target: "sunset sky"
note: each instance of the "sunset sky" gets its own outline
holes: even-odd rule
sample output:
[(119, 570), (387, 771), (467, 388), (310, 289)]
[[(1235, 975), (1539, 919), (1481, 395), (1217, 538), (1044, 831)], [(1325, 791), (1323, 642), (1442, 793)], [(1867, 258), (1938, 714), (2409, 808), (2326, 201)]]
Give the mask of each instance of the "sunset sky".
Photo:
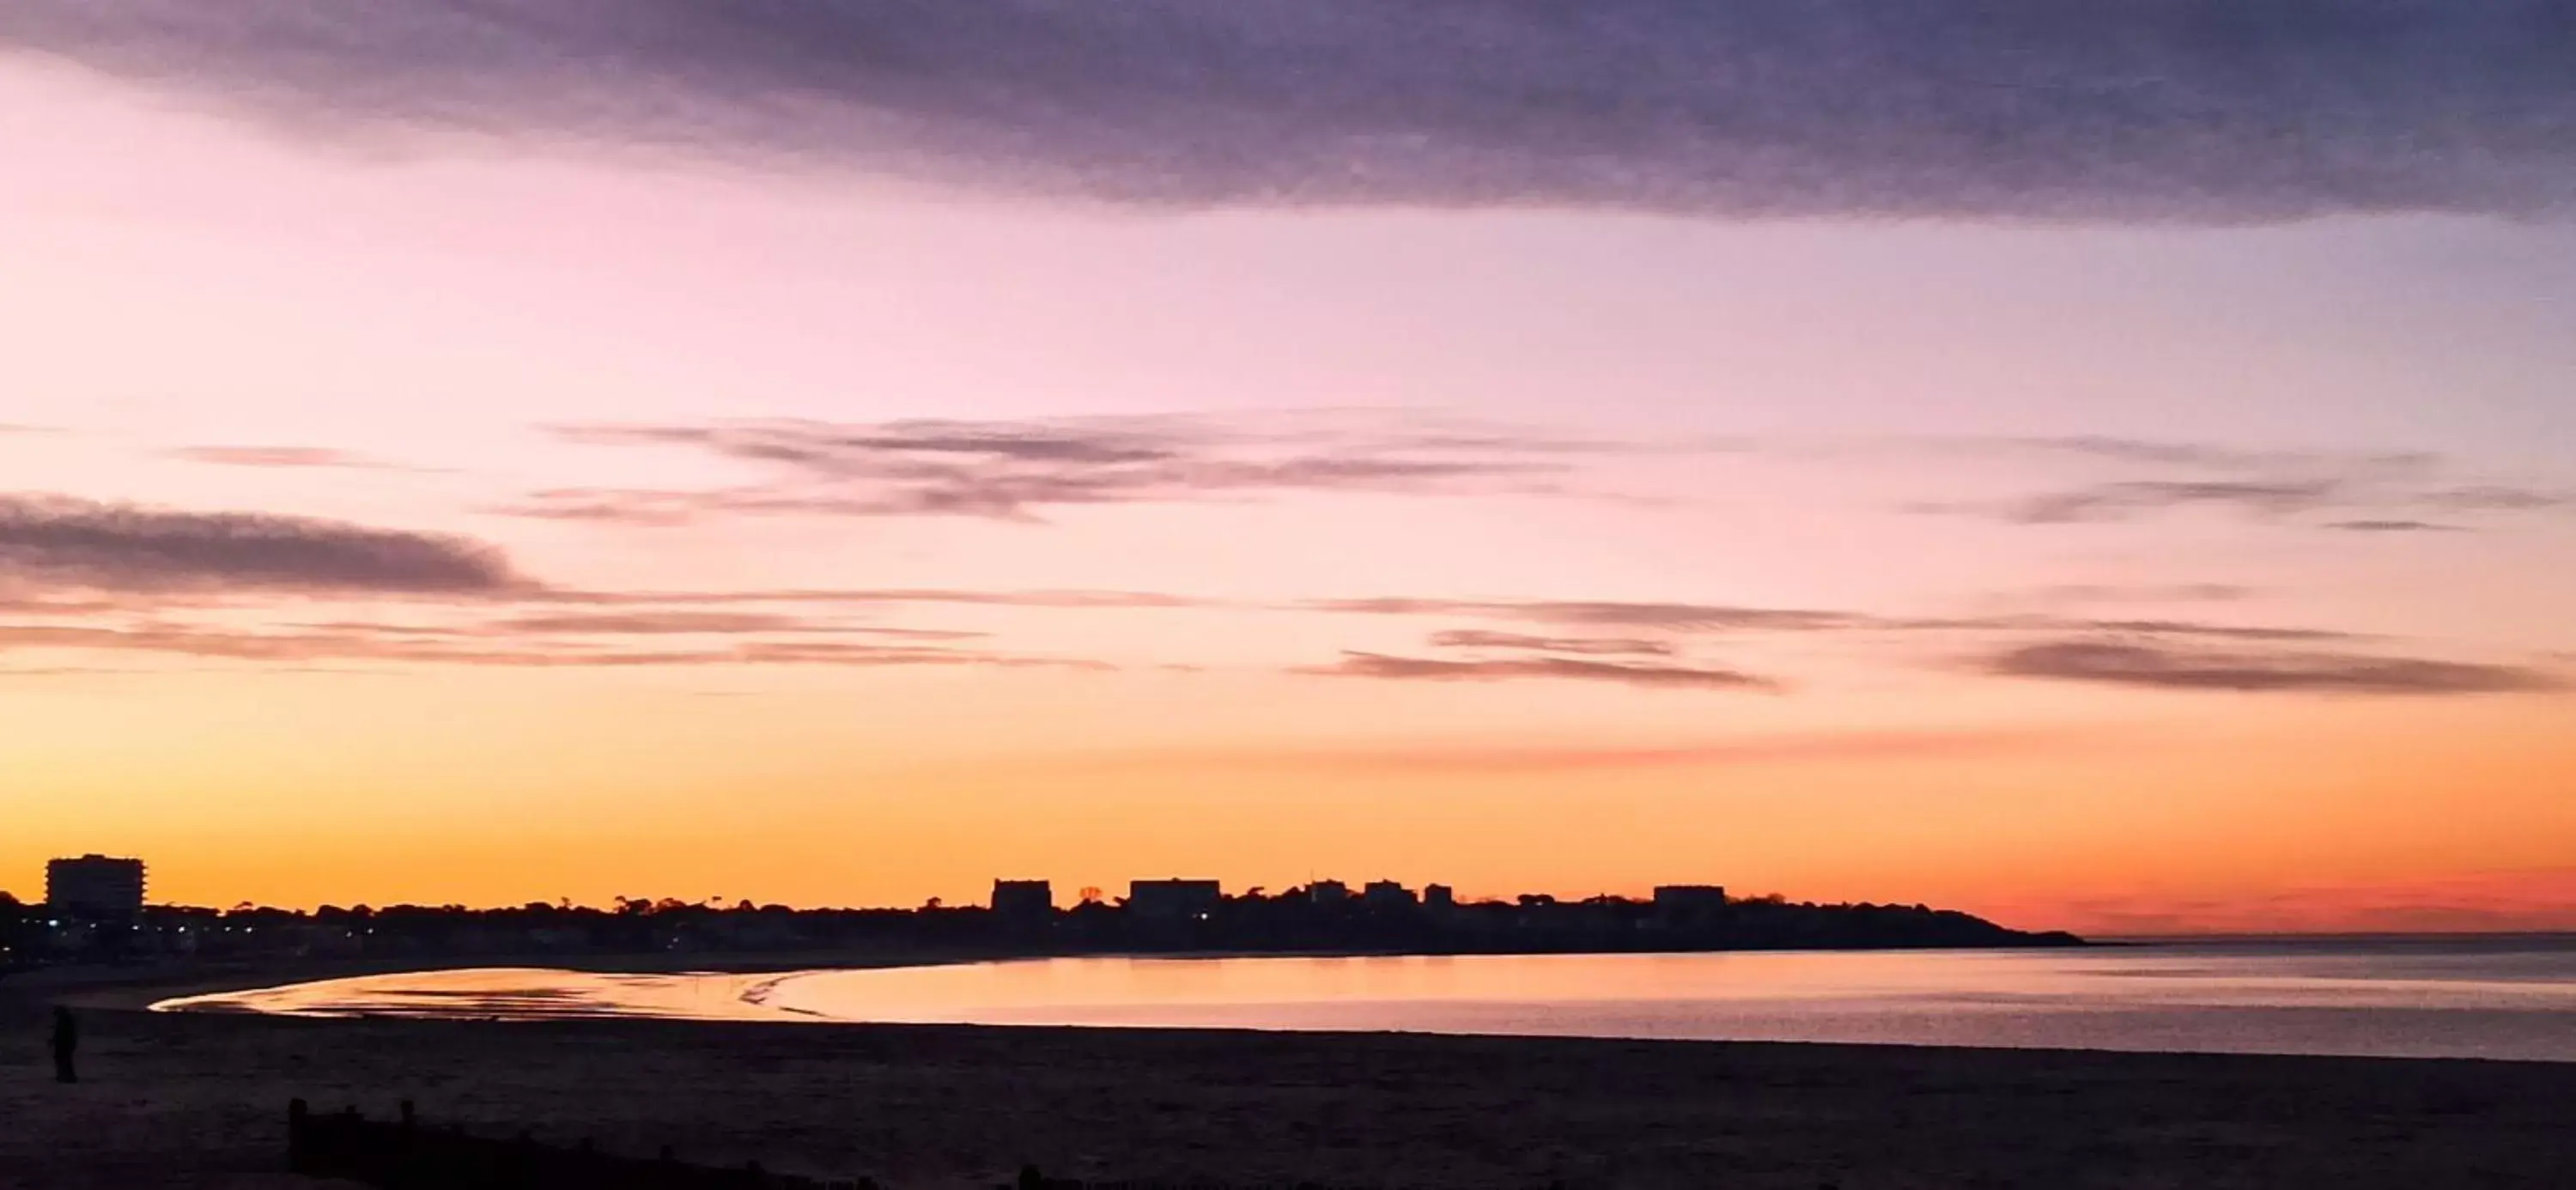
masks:
[(2576, 928), (2576, 208), (2576, 26), (2552, 3), (2414, 1), (2259, 18), (2218, 0), (2104, 3), (2083, 23), (2047, 4), (1555, 5), (1536, 0), (696, 4), (18, 0), (0, 14), (0, 885), (35, 898), (45, 857), (95, 851), (147, 858), (156, 901), (494, 904), (646, 894), (838, 905), (980, 900), (996, 875), (1120, 889), (1132, 876), (1205, 875), (1275, 888), (1323, 876), (1577, 895), (1699, 881), (1802, 899), (1934, 902), (2029, 927), (2097, 931)]

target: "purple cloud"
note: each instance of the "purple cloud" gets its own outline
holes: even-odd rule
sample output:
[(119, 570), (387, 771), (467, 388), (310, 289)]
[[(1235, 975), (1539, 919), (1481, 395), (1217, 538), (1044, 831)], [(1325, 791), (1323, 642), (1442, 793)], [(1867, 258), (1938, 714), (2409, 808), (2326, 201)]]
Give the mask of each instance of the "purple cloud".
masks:
[(339, 521), (256, 513), (203, 513), (147, 508), (57, 495), (0, 493), (0, 580), (107, 590), (146, 591), (206, 589), (460, 595), (496, 595), (529, 587), (497, 547), (458, 536), (372, 528)]
[(2545, 672), (2519, 667), (2328, 652), (2222, 652), (2134, 642), (2074, 640), (2016, 646), (1984, 660), (1980, 668), (1997, 675), (2171, 690), (2439, 696), (2547, 691), (2564, 688), (2561, 680)]
[(2244, 0), (1787, 0), (1697, 4), (1642, 0), (1227, 0), (986, 0), (972, 5), (860, 0), (706, 3), (699, 0), (18, 0), (0, 10), (0, 49), (68, 61), (300, 130), (465, 132), (556, 146), (632, 146), (1040, 194), (1169, 207), (1381, 204), (1596, 207), (1700, 215), (2173, 220), (2226, 224), (2393, 211), (2559, 218), (2575, 208), (2576, 30), (2558, 0), (2380, 0), (2374, 3), (2247, 4)]
[(913, 421), (869, 424), (788, 421), (676, 425), (559, 426), (557, 436), (591, 446), (679, 448), (728, 459), (765, 474), (758, 482), (701, 489), (561, 489), (542, 491), (507, 512), (534, 517), (645, 526), (680, 525), (715, 516), (784, 515), (851, 517), (966, 516), (1035, 521), (1050, 509), (1072, 506), (1192, 501), (1299, 492), (1358, 492), (1438, 495), (1538, 491), (1533, 481), (1570, 474), (1574, 456), (1668, 451), (1672, 448), (1493, 430), (1470, 431), (1385, 418), (1341, 417), (1221, 418), (1179, 415), (1007, 422)]

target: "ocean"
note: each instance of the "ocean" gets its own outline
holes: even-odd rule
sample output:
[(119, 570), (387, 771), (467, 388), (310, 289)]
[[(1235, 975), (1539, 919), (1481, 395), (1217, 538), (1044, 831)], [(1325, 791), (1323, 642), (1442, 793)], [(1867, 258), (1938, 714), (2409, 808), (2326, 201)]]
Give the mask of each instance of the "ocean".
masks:
[(827, 1023), (874, 1022), (1353, 1031), (2499, 1059), (2576, 1062), (2576, 936), (2186, 941), (2062, 950), (1811, 952), (1502, 956), (1171, 958), (1098, 957), (762, 974), (607, 974), (529, 969), (486, 969), (362, 977), (164, 1002), (159, 1010), (492, 1018), (627, 1017)]

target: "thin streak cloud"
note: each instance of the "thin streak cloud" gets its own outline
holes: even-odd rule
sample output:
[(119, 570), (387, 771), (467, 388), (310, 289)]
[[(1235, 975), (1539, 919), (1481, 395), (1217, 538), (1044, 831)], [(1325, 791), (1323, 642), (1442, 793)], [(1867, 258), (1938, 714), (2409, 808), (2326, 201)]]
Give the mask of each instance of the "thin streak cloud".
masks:
[(1151, 750), (1106, 756), (1065, 755), (1045, 757), (1047, 769), (1204, 768), (1225, 771), (1311, 770), (1353, 776), (1413, 775), (1494, 777), (1539, 776), (1660, 769), (1762, 767), (1799, 764), (1918, 763), (1948, 759), (1974, 760), (2068, 748), (2096, 751), (2116, 736), (2102, 731), (2028, 730), (1859, 730), (1843, 732), (1789, 733), (1673, 743), (1603, 743), (1484, 740), (1430, 741), (1418, 744), (1320, 744), (1305, 746)]
[(2258, 593), (2252, 588), (2235, 584), (2207, 583), (2114, 585), (2110, 584), (2058, 584), (2005, 594), (2002, 598), (2005, 602), (2022, 599), (2044, 604), (2071, 605), (2106, 603), (2225, 603), (2246, 601)]
[(1469, 629), (1438, 632), (1429, 639), (1429, 644), (1438, 648), (1539, 652), (1584, 656), (1671, 656), (1679, 650), (1669, 641), (1636, 638), (1539, 636), (1517, 633)]
[(2410, 519), (2357, 519), (2328, 523), (2324, 528), (2343, 532), (2392, 534), (2421, 533), (2449, 533), (2466, 531), (2464, 527)]
[(2326, 506), (2345, 494), (2344, 485), (2331, 479), (2284, 481), (2127, 481), (2032, 497), (2006, 505), (2000, 512), (2006, 519), (2025, 524), (2044, 525), (2128, 519), (2149, 512), (2200, 506), (2224, 508), (2267, 517), (2283, 516)]
[(1322, 600), (1305, 605), (1314, 610), (1346, 614), (1406, 616), (1472, 616), (1564, 626), (1607, 627), (1682, 632), (1746, 631), (1822, 631), (1866, 627), (1879, 622), (1870, 617), (1850, 612), (1683, 603), (1609, 601), (1486, 601), (1404, 597)]
[(2502, 512), (2547, 510), (2576, 506), (2576, 495), (2504, 485), (2481, 485), (2433, 492), (2423, 498), (2425, 505), (2450, 512)]
[(1767, 678), (1731, 670), (1678, 665), (1622, 663), (1559, 657), (1518, 658), (1505, 660), (1460, 661), (1406, 657), (1349, 651), (1339, 663), (1296, 671), (1313, 675), (1410, 681), (1488, 681), (1543, 679), (1595, 682), (1650, 688), (1778, 691), (1781, 684)]
[(636, 648), (611, 645), (577, 646), (539, 640), (461, 640), (392, 627), (377, 629), (346, 626), (299, 632), (243, 631), (195, 626), (91, 627), (0, 625), (0, 654), (28, 651), (65, 651), (157, 654), (204, 659), (309, 666), (330, 663), (385, 663), (504, 668), (644, 668), (714, 666), (814, 666), (856, 668), (924, 666), (1113, 670), (1117, 667), (1104, 661), (903, 645), (808, 640), (750, 641), (717, 648)]
[(664, 609), (626, 613), (527, 616), (504, 620), (483, 627), (480, 631), (497, 635), (518, 634), (605, 635), (611, 636), (795, 634), (861, 635), (924, 641), (976, 639), (987, 634), (968, 631), (822, 623), (803, 617), (782, 614)]
[(2393, 476), (2424, 471), (2441, 464), (2441, 456), (2426, 452), (2339, 453), (2308, 450), (2255, 450), (2202, 442), (2092, 435), (2010, 439), (2009, 445), (2050, 453), (2068, 454), (2112, 462), (2219, 471), (2260, 471), (2296, 468), (2329, 468), (2344, 472), (2381, 476)]
[(2192, 637), (2262, 641), (2347, 641), (2361, 638), (2342, 630), (2292, 626), (2222, 624), (2190, 620), (2078, 618), (2047, 614), (2016, 614), (1962, 617), (1892, 617), (1854, 611), (1681, 603), (1608, 601), (1487, 601), (1383, 597), (1317, 601), (1302, 606), (1312, 610), (1354, 615), (1475, 617), (1574, 628), (1618, 628), (1679, 634), (1868, 632), (1887, 633), (2020, 633), (2080, 631), (2163, 637)]
[(741, 516), (971, 517), (1038, 522), (1051, 510), (1077, 506), (1184, 502), (1303, 492), (1433, 495), (1507, 494), (1581, 496), (1561, 483), (1582, 456), (1669, 452), (1672, 448), (1493, 429), (1473, 431), (1389, 417), (1226, 417), (1169, 415), (1024, 421), (843, 423), (808, 421), (729, 422), (694, 425), (574, 425), (551, 429), (563, 441), (589, 446), (675, 448), (712, 456), (762, 473), (755, 482), (697, 489), (546, 489), (499, 511), (536, 518), (654, 527)]
[(192, 446), (167, 451), (168, 457), (184, 461), (224, 466), (270, 469), (328, 469), (404, 471), (417, 469), (373, 459), (347, 451), (314, 447), (268, 446)]
[(1222, 606), (1220, 601), (1167, 593), (1105, 590), (985, 590), (938, 588), (782, 588), (735, 590), (662, 591), (658, 590), (606, 591), (567, 588), (550, 588), (529, 593), (525, 598), (531, 603), (600, 606), (716, 606), (773, 604), (836, 605), (858, 607), (909, 604), (933, 604), (1090, 610), (1172, 609)]
[(2167, 690), (2437, 696), (2541, 692), (2565, 688), (2558, 676), (2522, 667), (2332, 652), (2227, 652), (2118, 641), (2059, 641), (2014, 647), (1986, 659), (1980, 667), (1995, 675)]

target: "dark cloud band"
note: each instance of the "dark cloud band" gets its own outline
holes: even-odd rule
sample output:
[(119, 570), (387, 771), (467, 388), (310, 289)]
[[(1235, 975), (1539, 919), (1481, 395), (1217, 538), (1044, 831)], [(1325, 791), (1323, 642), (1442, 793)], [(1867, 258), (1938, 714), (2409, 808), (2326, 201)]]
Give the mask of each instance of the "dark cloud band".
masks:
[(229, 589), (406, 594), (496, 594), (527, 587), (498, 548), (462, 537), (387, 530), (328, 520), (254, 513), (195, 513), (99, 502), (58, 495), (0, 494), (0, 580), (130, 591)]
[(1313, 204), (1568, 205), (1696, 214), (2265, 221), (2354, 212), (2442, 212), (2564, 217), (2576, 202), (2576, 19), (2563, 0), (1914, 0), (1586, 0), (983, 0), (787, 0), (749, 5), (674, 0), (18, 0), (0, 11), (0, 47), (53, 55), (304, 127), (323, 122), (724, 153), (1005, 190), (1161, 205)]

